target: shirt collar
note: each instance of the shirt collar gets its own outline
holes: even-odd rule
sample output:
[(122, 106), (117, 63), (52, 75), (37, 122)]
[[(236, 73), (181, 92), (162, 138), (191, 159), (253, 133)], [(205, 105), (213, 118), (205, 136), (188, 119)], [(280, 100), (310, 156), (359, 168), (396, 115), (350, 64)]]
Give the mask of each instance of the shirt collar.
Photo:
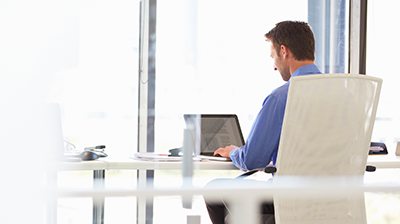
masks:
[(315, 64), (308, 64), (310, 65), (305, 65), (298, 68), (291, 76), (292, 77), (300, 76), (302, 75), (317, 74), (321, 74), (320, 70), (318, 68)]

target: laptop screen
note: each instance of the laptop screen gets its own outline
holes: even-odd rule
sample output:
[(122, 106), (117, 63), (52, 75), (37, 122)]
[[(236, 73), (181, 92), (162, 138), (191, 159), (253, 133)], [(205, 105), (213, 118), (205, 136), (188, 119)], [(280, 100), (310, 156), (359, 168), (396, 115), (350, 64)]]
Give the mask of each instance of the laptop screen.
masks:
[(222, 115), (220, 114), (207, 114), (195, 115), (185, 114), (184, 116), (187, 128), (190, 129), (196, 130), (197, 137), (200, 141), (200, 155), (213, 155), (214, 151), (219, 148), (231, 145), (241, 146), (245, 144), (242, 133), (239, 123), (237, 115), (227, 114)]

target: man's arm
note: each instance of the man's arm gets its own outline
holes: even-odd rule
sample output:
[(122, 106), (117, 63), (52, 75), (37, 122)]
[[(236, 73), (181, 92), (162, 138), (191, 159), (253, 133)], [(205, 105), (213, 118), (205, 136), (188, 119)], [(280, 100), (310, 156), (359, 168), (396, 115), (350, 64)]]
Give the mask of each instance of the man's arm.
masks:
[(270, 95), (266, 99), (262, 108), (253, 124), (245, 145), (239, 148), (230, 148), (221, 150), (224, 153), (229, 151), (229, 156), (234, 164), (234, 165), (244, 171), (265, 167), (270, 163), (273, 155), (277, 152), (279, 143), (285, 108), (286, 102), (286, 94), (279, 98)]

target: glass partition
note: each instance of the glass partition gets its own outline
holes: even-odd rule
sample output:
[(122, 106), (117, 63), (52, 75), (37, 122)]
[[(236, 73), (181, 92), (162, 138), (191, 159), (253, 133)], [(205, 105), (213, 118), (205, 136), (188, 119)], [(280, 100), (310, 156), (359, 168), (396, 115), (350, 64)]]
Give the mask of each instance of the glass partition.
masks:
[(222, 0), (216, 1), (175, 0), (171, 1), (158, 1), (157, 16), (156, 105), (155, 120), (155, 151), (164, 152), (172, 148), (181, 147), (183, 143), (184, 114), (237, 114), (245, 139), (249, 133), (252, 123), (261, 107), (264, 99), (271, 91), (284, 83), (279, 73), (273, 70), (273, 62), (270, 57), (269, 44), (265, 41), (264, 34), (274, 27), (276, 23), (286, 20), (295, 20), (308, 21), (312, 27), (316, 37), (317, 55), (316, 61), (322, 72), (345, 72), (347, 64), (345, 50), (347, 46), (347, 13), (348, 1), (329, 1), (329, 4), (311, 0), (257, 1)]
[[(0, 1), (0, 80), (0, 102), (55, 102), (60, 104), (63, 121), (64, 138), (76, 146), (77, 150), (81, 151), (87, 146), (106, 145), (106, 153), (113, 157), (133, 155), (137, 145), (137, 88), (139, 29), (139, 0), (108, 1), (84, 0), (54, 1), (42, 0)], [(42, 167), (50, 161), (45, 159), (44, 145), (54, 139), (42, 139), (36, 137), (45, 126), (44, 122), (33, 120), (34, 132), (25, 139), (27, 123), (15, 132), (22, 145), (17, 144), (18, 150), (6, 149), (5, 158), (9, 158), (7, 153), (18, 152), (22, 157), (16, 161), (8, 159), (10, 166), (3, 166), (3, 175), (7, 179), (4, 191), (7, 195), (1, 203), (9, 209), (1, 220), (23, 223), (92, 223), (93, 204), (91, 197), (74, 198), (60, 198), (51, 202), (53, 194), (43, 196), (45, 192), (53, 193), (52, 189), (37, 189), (46, 183), (46, 187), (56, 186), (60, 189), (93, 189), (93, 171), (69, 172), (59, 172), (57, 176), (55, 171), (46, 167), (46, 175), (42, 175)], [(105, 217), (107, 223), (113, 222), (117, 219), (132, 223), (136, 220), (135, 214), (136, 198), (131, 198), (115, 202), (109, 197), (106, 208), (108, 213)], [(132, 187), (132, 181), (136, 179), (136, 171), (118, 172), (114, 170), (108, 174), (107, 186), (113, 186), (115, 177), (123, 177), (123, 183)], [(23, 112), (32, 116), (25, 116), (22, 122), (33, 116), (33, 111), (31, 107)], [(21, 210), (27, 211), (23, 216), (17, 217)], [(55, 177), (59, 178), (57, 183), (51, 182)], [(7, 149), (7, 142), (15, 139), (5, 140)], [(123, 208), (132, 212), (124, 212)], [(14, 111), (17, 116), (20, 111)], [(3, 127), (10, 127), (2, 123)], [(41, 220), (48, 218), (47, 222)]]
[[(400, 15), (397, 11), (400, 6), (400, 2), (370, 0), (368, 3), (367, 39), (366, 72), (367, 75), (375, 76), (383, 79), (381, 95), (377, 113), (377, 118), (374, 129), (373, 136), (373, 141), (378, 141), (385, 142), (388, 148), (389, 154), (394, 154), (396, 149), (396, 142), (400, 140), (400, 108), (398, 105), (398, 96), (400, 95), (398, 85), (400, 78), (399, 72), (394, 69), (394, 65), (398, 62), (397, 53), (400, 49), (400, 43), (397, 41), (399, 32), (393, 25), (393, 21), (400, 19)], [(385, 47), (388, 47), (389, 51), (383, 51)], [(387, 15), (390, 15), (390, 20), (387, 19)]]
[(137, 105), (138, 91), (137, 82), (139, 31), (139, 0), (121, 1), (86, 1), (71, 1), (56, 6), (48, 19), (53, 22), (59, 33), (53, 33), (52, 27), (45, 31), (50, 33), (52, 37), (47, 37), (51, 42), (43, 46), (45, 51), (55, 51), (62, 49), (63, 51), (57, 53), (63, 57), (50, 60), (49, 63), (64, 64), (51, 72), (53, 86), (49, 100), (60, 103), (62, 108), (64, 135), (65, 139), (75, 145), (80, 152), (85, 147), (100, 145), (105, 145), (108, 153), (114, 156), (123, 155), (133, 155), (137, 145)]

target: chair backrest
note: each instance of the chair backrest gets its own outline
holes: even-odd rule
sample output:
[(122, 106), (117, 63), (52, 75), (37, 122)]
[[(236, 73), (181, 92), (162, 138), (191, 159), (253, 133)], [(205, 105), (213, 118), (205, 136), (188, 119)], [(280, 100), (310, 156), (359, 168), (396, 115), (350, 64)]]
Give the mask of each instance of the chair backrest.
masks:
[[(290, 81), (287, 103), (283, 124), (276, 166), (277, 170), (274, 178), (274, 182), (287, 176), (305, 177), (316, 176), (322, 177), (337, 176), (360, 176), (364, 175), (377, 108), (382, 83), (381, 79), (364, 75), (342, 74), (324, 74), (293, 77)], [(350, 214), (361, 217), (359, 223), (363, 223), (365, 213), (363, 197), (358, 204), (362, 204), (355, 213), (348, 213), (347, 209), (351, 210), (354, 206), (346, 199), (333, 205), (328, 203), (331, 207), (321, 208), (321, 203), (326, 206), (327, 203), (310, 200), (290, 200), (277, 197), (275, 201), (277, 223), (321, 223), (321, 217), (332, 220), (332, 223), (345, 223), (347, 218), (349, 223), (357, 223), (354, 217), (346, 217)], [(326, 214), (327, 208), (329, 213), (335, 213), (335, 207), (340, 210), (345, 211), (340, 214)], [(304, 217), (300, 214), (308, 214)]]
[(283, 175), (361, 175), (364, 173), (375, 119), (382, 81), (381, 79), (363, 75), (335, 74), (324, 74), (293, 77), (290, 83), (277, 160), (277, 171), (276, 176)]

